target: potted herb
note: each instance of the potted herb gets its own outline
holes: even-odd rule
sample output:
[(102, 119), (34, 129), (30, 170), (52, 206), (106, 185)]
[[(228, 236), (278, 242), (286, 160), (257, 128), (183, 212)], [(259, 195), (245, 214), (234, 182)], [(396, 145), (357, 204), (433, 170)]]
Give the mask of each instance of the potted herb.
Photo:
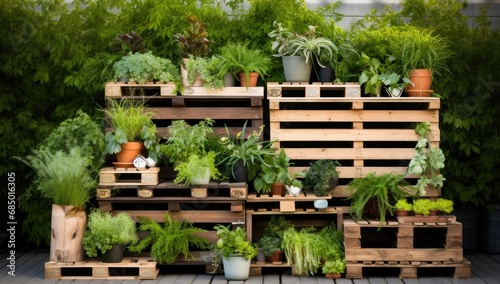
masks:
[(321, 159), (315, 161), (311, 163), (309, 168), (306, 173), (305, 177), (303, 181), (304, 190), (311, 191), (315, 193), (319, 197), (328, 195), (328, 191), (334, 188), (338, 183), (338, 172), (336, 169), (336, 167), (341, 165), (336, 160), (326, 159)]
[(294, 227), (284, 216), (280, 216), (272, 215), (268, 223), (267, 227), (264, 228), (263, 234), (259, 242), (259, 244), (263, 250), (266, 257), (270, 258), (271, 262), (282, 261), (282, 254), (281, 245), (283, 240), (284, 232), (288, 229)]
[(189, 23), (189, 28), (186, 29), (184, 33), (178, 33), (173, 36), (178, 45), (179, 54), (182, 59), (181, 62), (181, 76), (184, 87), (191, 86), (202, 86), (203, 84), (201, 77), (198, 77), (192, 85), (188, 80), (188, 71), (186, 67), (186, 60), (190, 55), (194, 58), (208, 56), (211, 50), (209, 45), (213, 42), (208, 39), (208, 33), (205, 29), (204, 23), (195, 16), (193, 15), (188, 15), (187, 20)]
[[(272, 50), (277, 52), (275, 56), (282, 57), (286, 81), (292, 82), (296, 81), (303, 82), (309, 82), (312, 65), (312, 61), (316, 61), (322, 67), (324, 67), (324, 61), (331, 61), (338, 50), (335, 44), (330, 39), (322, 37), (318, 37), (315, 32), (315, 27), (309, 25), (309, 31), (302, 34), (292, 32), (283, 27), (281, 23), (274, 22), (275, 29), (268, 34), (273, 39), (272, 46)], [(322, 60), (319, 59), (322, 53)]]
[(35, 171), (34, 179), (25, 195), (30, 196), (38, 195), (52, 201), (50, 251), (50, 261), (61, 262), (78, 262), (83, 260), (84, 253), (82, 245), (86, 222), (85, 206), (89, 201), (96, 183), (91, 171), (92, 160), (87, 156), (83, 156), (80, 146), (75, 145), (67, 152), (62, 150), (52, 151), (48, 148), (40, 148), (25, 158), (21, 160)]
[(258, 49), (249, 49), (246, 44), (237, 43), (231, 43), (221, 48), (220, 52), (222, 60), (219, 76), (223, 76), (228, 72), (239, 75), (241, 86), (256, 86), (258, 77), (266, 75), (270, 68), (271, 64), (271, 59), (264, 54)]
[(225, 148), (222, 159), (218, 164), (225, 164), (229, 169), (231, 173), (231, 178), (235, 181), (245, 182), (254, 179), (261, 164), (265, 163), (264, 158), (267, 155), (271, 155), (275, 152), (274, 148), (271, 148), (272, 142), (266, 142), (262, 141), (262, 133), (264, 129), (264, 125), (260, 126), (259, 131), (254, 131), (246, 137), (247, 121), (246, 121), (243, 126), (242, 131), (238, 133), (235, 138), (231, 138), (231, 135), (227, 126), (225, 127), (227, 136), (220, 138), (220, 142)]
[(136, 224), (131, 218), (129, 214), (125, 212), (121, 212), (114, 216), (109, 212), (105, 212), (98, 209), (95, 209), (90, 212), (88, 220), (87, 229), (84, 236), (83, 242), (83, 246), (86, 252), (89, 257), (96, 257), (100, 255), (103, 262), (122, 262), (124, 251), (126, 247), (137, 243), (138, 239), (136, 232)]
[(433, 208), (440, 211), (441, 212), (447, 214), (451, 213), (453, 210), (454, 201), (443, 198), (438, 198), (435, 202), (434, 200)]
[(321, 238), (319, 234), (315, 233), (315, 229), (311, 227), (307, 228), (303, 228), (298, 231), (292, 228), (285, 230), (282, 243), (282, 247), (285, 253), (288, 265), (294, 265), (295, 270), (299, 275), (316, 273), (321, 263), (321, 251), (319, 245), (321, 242)]
[(368, 218), (379, 218), (381, 223), (385, 222), (386, 216), (388, 214), (393, 215), (394, 207), (394, 203), (398, 200), (405, 198), (406, 193), (403, 188), (409, 186), (408, 182), (404, 179), (404, 175), (397, 175), (392, 173), (388, 173), (377, 175), (374, 173), (370, 173), (362, 178), (356, 178), (348, 184), (347, 190), (351, 192), (351, 195), (346, 199), (351, 201), (351, 214), (357, 219), (361, 219), (364, 213)]
[[(146, 135), (146, 138), (152, 139), (150, 130), (154, 125), (152, 119), (156, 113), (146, 110), (145, 102), (125, 99), (119, 101), (111, 99), (108, 99), (108, 107), (104, 110), (108, 118), (109, 125), (113, 129), (105, 135), (106, 145), (106, 152), (109, 154), (116, 154), (118, 160), (114, 164), (118, 167), (129, 167), (133, 165), (133, 160), (141, 153), (144, 146), (142, 134)], [(147, 145), (153, 148), (155, 143), (151, 143)]]
[(406, 198), (402, 198), (404, 199), (400, 199), (394, 204), (394, 208), (396, 211), (396, 215), (399, 216), (409, 216), (412, 210), (412, 204), (408, 202)]
[(285, 192), (285, 182), (289, 179), (289, 175), (288, 168), (290, 165), (290, 158), (286, 154), (285, 150), (281, 149), (280, 153), (277, 155), (265, 155), (263, 161), (260, 166), (260, 170), (258, 174), (255, 178), (253, 182), (255, 190), (259, 193), (271, 193), (271, 195), (278, 195), (283, 196)]
[(322, 268), (322, 271), (326, 278), (333, 279), (340, 278), (342, 273), (345, 271), (346, 267), (345, 259), (337, 259), (333, 260), (330, 260), (325, 262)]
[(282, 257), (281, 244), (282, 240), (278, 237), (269, 235), (263, 235), (259, 241), (259, 246), (262, 250), (265, 256), (272, 262), (278, 262), (282, 261)]
[(257, 250), (246, 239), (246, 233), (245, 229), (238, 227), (233, 230), (229, 226), (217, 225), (213, 228), (217, 230), (218, 241), (215, 249), (222, 258), (225, 278), (228, 280), (245, 280), (249, 277), (250, 263), (251, 259), (257, 255)]
[(193, 226), (193, 224), (187, 220), (178, 220), (172, 219), (168, 212), (165, 212), (163, 226), (151, 219), (146, 217), (140, 217), (140, 225), (139, 229), (143, 231), (148, 231), (150, 234), (133, 246), (128, 249), (133, 252), (139, 253), (151, 245), (151, 255), (154, 260), (160, 264), (168, 264), (176, 262), (180, 255), (187, 259), (193, 258), (189, 251), (190, 247), (195, 247), (203, 249), (208, 248), (208, 241), (203, 237), (196, 233), (205, 232), (205, 230)]
[(220, 179), (222, 176), (216, 166), (215, 161), (216, 154), (214, 151), (210, 151), (205, 154), (201, 155), (196, 154), (192, 154), (189, 158), (187, 162), (182, 162), (173, 169), (178, 173), (173, 183), (183, 183), (187, 185), (193, 185), (208, 184), (210, 181), (210, 179)]
[(300, 193), (302, 189), (303, 185), (302, 179), (304, 179), (306, 175), (306, 171), (301, 171), (296, 173), (295, 174), (294, 172), (293, 177), (290, 177), (292, 175), (289, 171), (289, 178), (285, 181), (285, 187), (290, 195), (295, 197), (299, 196)]
[(423, 123), (418, 123), (415, 128), (415, 132), (419, 135), (419, 139), (415, 148), (415, 152), (409, 164), (407, 172), (410, 174), (419, 175), (420, 177), (415, 187), (417, 196), (425, 196), (426, 192), (425, 188), (429, 186), (435, 188), (441, 188), (445, 180), (446, 180), (440, 172), (444, 167), (445, 158), (444, 154), (440, 148), (432, 148), (429, 140), (431, 135), (432, 135), (429, 122), (425, 122)]
[(201, 78), (203, 82), (203, 86), (207, 89), (221, 89), (224, 85), (224, 76), (219, 74), (222, 67), (223, 62), (222, 58), (218, 56), (206, 57), (195, 57), (192, 55), (188, 55), (188, 57), (183, 61), (186, 67), (187, 71), (187, 80), (190, 85), (194, 85), (197, 77)]
[(177, 82), (180, 80), (178, 68), (168, 59), (157, 57), (153, 55), (151, 51), (145, 53), (135, 52), (136, 53), (131, 52), (127, 55), (123, 56), (120, 60), (114, 63), (113, 67), (115, 72), (114, 79), (115, 81), (127, 79), (125, 80), (135, 82), (142, 84), (155, 81), (166, 82)]
[(413, 201), (413, 211), (415, 214), (416, 215), (420, 215), (427, 216), (430, 214), (430, 210), (431, 210), (433, 206), (433, 202), (430, 199), (426, 198), (419, 198)]

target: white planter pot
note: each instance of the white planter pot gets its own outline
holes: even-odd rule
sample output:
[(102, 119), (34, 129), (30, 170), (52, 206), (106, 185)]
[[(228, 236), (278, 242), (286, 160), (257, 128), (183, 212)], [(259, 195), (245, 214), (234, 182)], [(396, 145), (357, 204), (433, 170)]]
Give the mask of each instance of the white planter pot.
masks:
[(210, 181), (210, 171), (209, 167), (207, 167), (203, 170), (199, 170), (203, 173), (199, 175), (192, 178), (191, 183), (195, 185), (201, 185), (208, 184)]
[(227, 280), (244, 280), (248, 279), (249, 275), (250, 265), (250, 260), (245, 258), (244, 256), (238, 255), (233, 256), (229, 256), (228, 258), (223, 258), (224, 275)]
[(302, 56), (283, 56), (282, 58), (286, 82), (309, 82), (311, 75), (312, 64), (310, 61), (306, 64), (306, 58)]

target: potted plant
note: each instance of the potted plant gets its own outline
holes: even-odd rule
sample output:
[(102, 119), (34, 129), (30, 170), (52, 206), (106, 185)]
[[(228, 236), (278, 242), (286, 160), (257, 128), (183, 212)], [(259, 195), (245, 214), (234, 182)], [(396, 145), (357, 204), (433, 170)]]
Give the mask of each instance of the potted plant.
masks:
[(328, 191), (334, 188), (338, 183), (338, 173), (339, 173), (336, 169), (336, 167), (341, 165), (336, 160), (326, 159), (321, 159), (310, 163), (310, 166), (306, 173), (305, 177), (303, 181), (304, 190), (313, 192), (319, 197), (328, 195)]
[(86, 223), (85, 207), (92, 195), (92, 191), (97, 183), (91, 171), (92, 160), (88, 156), (84, 156), (81, 148), (75, 144), (67, 152), (62, 150), (53, 151), (49, 148), (41, 148), (21, 160), (35, 171), (35, 175), (33, 181), (25, 195), (38, 194), (42, 197), (52, 200), (52, 206), (50, 244), (50, 261), (59, 262), (76, 262), (83, 261), (84, 254), (82, 245)]
[(333, 223), (328, 226), (321, 229), (319, 233), (320, 238), (320, 242), (318, 244), (318, 248), (321, 253), (321, 261), (327, 261), (339, 259), (344, 259), (345, 255), (344, 243), (343, 232), (336, 229), (335, 223)]
[(265, 256), (269, 258), (271, 262), (282, 261), (282, 253), (281, 246), (285, 230), (294, 227), (284, 216), (280, 216), (272, 215), (268, 223), (267, 227), (264, 228), (263, 234), (259, 242), (260, 247), (263, 249)]
[[(132, 167), (134, 158), (141, 153), (144, 146), (142, 134), (144, 129), (148, 129), (154, 126), (152, 119), (155, 115), (154, 112), (146, 110), (144, 102), (125, 99), (119, 101), (111, 99), (108, 99), (108, 107), (104, 110), (108, 118), (109, 125), (113, 129), (105, 135), (106, 145), (106, 152), (109, 154), (116, 154), (118, 160), (114, 164), (118, 167)], [(151, 139), (149, 130), (145, 130), (145, 134)], [(153, 142), (148, 146), (154, 147)]]
[(136, 253), (139, 253), (151, 245), (151, 256), (158, 264), (168, 264), (176, 262), (181, 254), (185, 259), (193, 258), (189, 251), (190, 247), (196, 247), (202, 249), (208, 248), (208, 241), (203, 237), (197, 234), (206, 231), (200, 228), (194, 227), (192, 223), (187, 220), (180, 220), (172, 219), (168, 212), (165, 212), (163, 226), (151, 219), (146, 217), (140, 217), (140, 223), (139, 230), (148, 231), (149, 235), (142, 239), (135, 245), (130, 247), (129, 250)]
[(249, 277), (250, 263), (251, 259), (257, 255), (257, 250), (253, 247), (251, 243), (246, 240), (246, 233), (245, 229), (238, 227), (233, 230), (229, 226), (217, 225), (213, 228), (217, 230), (218, 241), (215, 248), (222, 258), (225, 278), (228, 280), (245, 280)]
[[(447, 71), (446, 62), (452, 55), (449, 46), (449, 42), (445, 39), (437, 35), (433, 35), (432, 31), (417, 27), (408, 26), (405, 30), (400, 31), (396, 36), (393, 42), (394, 55), (399, 59), (402, 65), (402, 70), (404, 77), (407, 77), (415, 84), (407, 86), (407, 92), (409, 96), (430, 96), (430, 88), (433, 75), (439, 75), (442, 71)], [(421, 79), (426, 79), (422, 83)]]
[(453, 210), (454, 201), (443, 198), (438, 198), (435, 202), (434, 200), (433, 208), (440, 211), (441, 212), (447, 214), (451, 213)]
[(264, 129), (264, 125), (260, 126), (259, 131), (254, 131), (246, 137), (246, 132), (247, 120), (243, 126), (242, 131), (238, 133), (236, 137), (233, 139), (226, 125), (226, 136), (220, 138), (220, 144), (225, 146), (223, 157), (219, 164), (224, 164), (230, 169), (232, 181), (243, 182), (254, 179), (261, 164), (265, 163), (264, 156), (275, 154), (274, 148), (271, 148), (272, 142), (266, 142), (262, 141), (262, 133)]
[(212, 57), (195, 57), (190, 54), (183, 62), (187, 70), (187, 80), (190, 85), (195, 84), (197, 77), (201, 78), (203, 82), (203, 86), (207, 89), (221, 89), (224, 85), (224, 76), (220, 76), (220, 71), (222, 67), (223, 61), (221, 57), (213, 55)]
[(403, 198), (403, 199), (396, 200), (398, 201), (394, 204), (394, 208), (396, 211), (396, 215), (399, 216), (409, 216), (412, 210), (412, 204), (408, 202), (406, 198)]
[(136, 53), (131, 52), (127, 55), (123, 56), (121, 59), (114, 63), (113, 68), (115, 72), (114, 76), (114, 80), (137, 82), (137, 83), (142, 84), (153, 81), (168, 82), (178, 82), (180, 78), (178, 69), (175, 66), (169, 59), (162, 58), (154, 56), (151, 51), (145, 53), (135, 52)]
[(295, 174), (294, 172), (293, 177), (289, 177), (292, 175), (289, 171), (289, 176), (287, 180), (285, 182), (285, 187), (290, 195), (295, 197), (299, 196), (300, 193), (302, 189), (303, 185), (302, 179), (304, 179), (306, 175), (306, 171), (301, 171), (296, 173)]
[(410, 161), (407, 172), (410, 174), (419, 175), (420, 177), (415, 187), (415, 189), (417, 196), (425, 196), (426, 192), (425, 188), (429, 186), (435, 188), (441, 188), (445, 180), (446, 180), (440, 172), (440, 170), (444, 168), (445, 157), (443, 151), (439, 148), (432, 148), (429, 140), (432, 133), (430, 127), (431, 125), (428, 121), (423, 123), (418, 123), (415, 128), (415, 131), (419, 136), (413, 157)]
[(201, 155), (196, 154), (192, 154), (189, 158), (187, 162), (182, 162), (173, 169), (178, 173), (173, 183), (183, 183), (187, 185), (201, 185), (210, 183), (210, 179), (220, 179), (222, 176), (216, 166), (215, 161), (216, 154), (214, 151), (210, 151), (205, 154)]
[[(294, 33), (281, 26), (281, 23), (273, 22), (276, 29), (270, 32), (268, 36), (272, 38), (272, 50), (276, 51), (276, 56), (282, 57), (284, 68), (286, 81), (292, 82), (296, 81), (301, 82), (309, 82), (312, 65), (312, 61), (316, 61), (321, 67), (324, 67), (324, 61), (331, 61), (334, 55), (337, 51), (336, 45), (329, 39), (322, 37), (318, 37), (315, 33), (315, 28), (309, 25), (309, 31), (303, 34)], [(319, 60), (321, 54), (323, 57)]]
[(307, 228), (303, 228), (298, 231), (296, 229), (292, 228), (285, 230), (283, 238), (282, 245), (288, 265), (294, 265), (296, 273), (300, 275), (307, 274), (313, 275), (319, 269), (321, 262), (321, 251), (319, 245), (321, 242), (321, 238), (319, 234), (315, 233), (315, 230), (312, 226)]
[(342, 273), (344, 272), (346, 268), (345, 259), (336, 259), (334, 260), (330, 260), (325, 262), (322, 268), (322, 271), (326, 278), (333, 279), (340, 278)]
[(348, 184), (347, 190), (352, 192), (350, 196), (346, 199), (351, 201), (351, 214), (357, 219), (361, 219), (364, 213), (368, 218), (379, 218), (381, 223), (385, 222), (386, 216), (388, 214), (393, 215), (394, 208), (393, 206), (396, 201), (405, 198), (406, 193), (404, 187), (409, 186), (408, 182), (404, 179), (404, 175), (397, 175), (392, 173), (388, 173), (377, 175), (374, 173), (370, 173), (362, 178), (356, 178)]
[(137, 243), (138, 239), (136, 231), (136, 224), (131, 218), (129, 214), (125, 212), (121, 212), (113, 216), (110, 212), (105, 212), (98, 209), (95, 209), (90, 212), (88, 219), (87, 229), (84, 236), (83, 242), (83, 246), (86, 252), (89, 257), (96, 257), (100, 254), (102, 262), (122, 262), (124, 251), (126, 247)]
[(271, 193), (271, 195), (278, 195), (283, 196), (285, 192), (284, 183), (289, 179), (289, 175), (288, 168), (290, 165), (290, 158), (286, 154), (285, 150), (281, 149), (280, 153), (277, 155), (274, 154), (270, 155), (265, 155), (263, 161), (260, 166), (260, 170), (258, 174), (255, 178), (253, 183), (255, 190), (259, 193)]
[(204, 23), (195, 16), (193, 15), (188, 15), (187, 20), (190, 26), (184, 33), (178, 33), (173, 36), (178, 45), (179, 54), (182, 59), (181, 62), (181, 76), (184, 87), (191, 86), (202, 86), (203, 84), (201, 77), (198, 77), (193, 84), (189, 83), (188, 79), (188, 71), (185, 62), (190, 54), (193, 58), (209, 56), (207, 55), (211, 52), (210, 45), (213, 41), (208, 39), (208, 33), (205, 29)]
[(241, 86), (249, 87), (256, 86), (257, 84), (258, 77), (266, 75), (271, 65), (271, 59), (264, 54), (258, 49), (249, 49), (246, 44), (236, 43), (231, 43), (221, 48), (220, 52), (222, 60), (219, 76), (224, 76), (228, 71), (239, 76)]
[(419, 215), (428, 216), (430, 213), (431, 208), (432, 210), (433, 203), (430, 199), (426, 198), (418, 198), (413, 201), (413, 211), (415, 215)]

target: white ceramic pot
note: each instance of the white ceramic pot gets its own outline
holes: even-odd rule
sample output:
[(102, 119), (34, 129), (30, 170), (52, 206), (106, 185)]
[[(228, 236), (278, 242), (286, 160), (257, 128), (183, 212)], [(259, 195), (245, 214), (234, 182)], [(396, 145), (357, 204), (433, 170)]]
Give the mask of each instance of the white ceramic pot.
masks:
[(248, 279), (249, 275), (250, 265), (250, 260), (241, 255), (234, 255), (227, 258), (223, 258), (224, 275), (227, 280), (235, 280), (235, 281)]

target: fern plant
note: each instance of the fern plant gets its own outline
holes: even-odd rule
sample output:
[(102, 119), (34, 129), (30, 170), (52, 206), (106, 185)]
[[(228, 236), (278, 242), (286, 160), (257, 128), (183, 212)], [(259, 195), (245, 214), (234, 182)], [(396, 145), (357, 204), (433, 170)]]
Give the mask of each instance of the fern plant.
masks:
[(208, 245), (208, 241), (203, 237), (195, 234), (201, 232), (206, 232), (203, 229), (194, 227), (192, 223), (186, 220), (181, 221), (172, 219), (167, 211), (165, 211), (163, 228), (158, 222), (146, 217), (140, 217), (140, 225), (139, 229), (145, 231), (151, 232), (147, 237), (143, 239), (136, 245), (129, 247), (129, 251), (138, 253), (147, 248), (151, 243), (151, 255), (154, 260), (160, 264), (165, 264), (174, 263), (181, 254), (186, 258), (194, 258), (189, 252), (190, 245), (204, 250)]
[(213, 179), (220, 179), (222, 176), (215, 164), (215, 160), (216, 154), (214, 151), (209, 151), (208, 153), (202, 156), (195, 154), (191, 155), (187, 162), (183, 162), (177, 165), (174, 170), (178, 173), (173, 183), (183, 183), (188, 185), (195, 184), (206, 175), (208, 170), (208, 176)]
[(361, 219), (368, 203), (375, 201), (381, 223), (384, 222), (387, 214), (393, 215), (394, 211), (394, 207), (393, 204), (398, 200), (405, 198), (405, 192), (403, 187), (410, 185), (404, 178), (404, 175), (398, 175), (391, 173), (386, 173), (381, 175), (377, 175), (374, 173), (369, 173), (363, 178), (359, 178), (355, 179), (348, 184), (347, 190), (352, 192), (350, 196), (346, 199), (351, 201), (351, 215), (357, 219)]
[(248, 86), (250, 72), (257, 72), (261, 76), (267, 75), (271, 65), (271, 59), (260, 50), (258, 49), (251, 49), (247, 47), (247, 45), (239, 43), (238, 44), (232, 43), (221, 48), (221, 52), (222, 62), (219, 76), (223, 76), (227, 72), (231, 72), (234, 74), (241, 73), (245, 73), (246, 86)]

